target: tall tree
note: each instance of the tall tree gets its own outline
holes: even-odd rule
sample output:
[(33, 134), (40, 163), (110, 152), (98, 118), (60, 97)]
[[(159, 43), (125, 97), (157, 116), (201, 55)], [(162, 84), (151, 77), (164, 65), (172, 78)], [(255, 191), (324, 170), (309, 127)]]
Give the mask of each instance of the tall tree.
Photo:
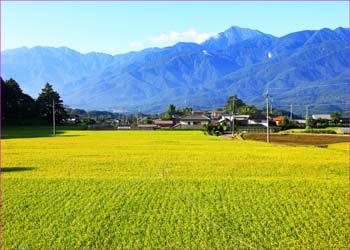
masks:
[(165, 113), (163, 117), (163, 119), (168, 120), (168, 119), (172, 119), (176, 112), (176, 107), (172, 104), (170, 104), (167, 111)]
[(239, 109), (238, 107), (238, 113), (242, 115), (253, 115), (258, 113), (258, 109), (254, 106), (252, 106), (244, 105), (245, 106), (241, 106)]
[(52, 86), (48, 83), (46, 83), (46, 84), (39, 95), (39, 96), (36, 101), (36, 104), (39, 115), (43, 120), (49, 123), (52, 121), (53, 109), (53, 102), (54, 100), (55, 108), (55, 119), (57, 124), (58, 124), (62, 123), (63, 119), (67, 118), (67, 114), (64, 108), (63, 103), (58, 93), (59, 92), (54, 91)]
[(5, 81), (1, 78), (1, 99), (2, 115), (2, 119), (6, 122), (8, 118), (12, 119), (12, 122), (17, 121), (16, 123), (21, 123), (21, 119), (26, 118), (33, 118), (35, 115), (34, 111), (35, 107), (35, 103), (33, 98), (23, 92), (18, 83), (14, 79), (10, 79)]
[(234, 104), (235, 108), (235, 112), (236, 111), (241, 107), (246, 105), (242, 100), (237, 97), (237, 95), (233, 95), (235, 96), (230, 96), (227, 101), (224, 107), (224, 110), (228, 112), (228, 111), (232, 111), (232, 106), (234, 100), (235, 106)]

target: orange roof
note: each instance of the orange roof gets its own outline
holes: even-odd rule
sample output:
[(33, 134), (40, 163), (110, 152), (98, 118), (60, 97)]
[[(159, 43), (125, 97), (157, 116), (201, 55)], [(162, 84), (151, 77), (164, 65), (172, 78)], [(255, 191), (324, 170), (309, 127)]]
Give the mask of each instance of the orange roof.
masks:
[(277, 117), (272, 119), (274, 120), (272, 121), (282, 121), (285, 119), (282, 117)]

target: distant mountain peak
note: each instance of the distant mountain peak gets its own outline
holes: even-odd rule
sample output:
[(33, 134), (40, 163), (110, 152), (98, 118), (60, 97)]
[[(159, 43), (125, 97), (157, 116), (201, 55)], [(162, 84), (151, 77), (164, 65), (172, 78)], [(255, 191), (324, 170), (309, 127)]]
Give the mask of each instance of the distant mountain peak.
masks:
[[(349, 60), (347, 53), (349, 48), (350, 32), (349, 28), (343, 28), (299, 31), (280, 37), (275, 37), (257, 30), (233, 26), (200, 44), (183, 42), (164, 48), (149, 48), (139, 51), (116, 55), (94, 52), (83, 54), (66, 47), (56, 47), (40, 46), (29, 48), (24, 47), (1, 52), (2, 75), (4, 79), (14, 78), (21, 86), (24, 92), (36, 97), (46, 82), (53, 84), (55, 89), (60, 93), (65, 103), (73, 107), (88, 109), (116, 109), (139, 110), (147, 112), (163, 112), (171, 102), (178, 107), (183, 107), (185, 100), (190, 100), (199, 108), (207, 109), (223, 106), (229, 95), (236, 94), (249, 104), (260, 105), (264, 103), (262, 94), (267, 84), (280, 89), (274, 96), (276, 103), (312, 103), (316, 107), (318, 103), (324, 103), (325, 99), (340, 111), (344, 110), (344, 106), (338, 105), (339, 101), (346, 100), (346, 87), (349, 80), (348, 70)], [(326, 106), (322, 105), (324, 113)]]
[(272, 37), (272, 35), (266, 34), (258, 30), (255, 30), (247, 28), (242, 28), (237, 26), (233, 26), (223, 32), (219, 33), (216, 37), (209, 38), (209, 39), (202, 43), (202, 46), (209, 50), (215, 50), (224, 49), (235, 44), (243, 41), (261, 36), (267, 36)]
[(219, 33), (220, 34), (226, 35), (226, 36), (233, 33), (237, 34), (244, 40), (254, 37), (257, 35), (261, 34), (265, 34), (260, 31), (255, 29), (243, 28), (236, 26), (232, 26), (223, 32)]

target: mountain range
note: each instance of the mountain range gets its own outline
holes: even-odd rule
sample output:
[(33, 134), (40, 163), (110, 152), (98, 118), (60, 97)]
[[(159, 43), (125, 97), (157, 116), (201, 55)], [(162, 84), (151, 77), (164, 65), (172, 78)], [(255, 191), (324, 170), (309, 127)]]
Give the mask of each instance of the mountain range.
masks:
[(272, 97), (272, 107), (288, 109), (291, 103), (294, 110), (302, 114), (308, 104), (310, 112), (346, 111), (348, 106), (349, 60), (350, 29), (346, 28), (311, 30), (301, 31), (278, 37), (255, 30), (234, 26), (199, 44), (182, 42), (166, 48), (150, 48), (137, 52), (115, 55), (95, 52), (84, 54), (65, 47), (56, 48), (39, 46), (31, 48), (25, 47), (2, 51), (1, 56), (2, 75), (4, 79), (13, 78), (20, 84), (24, 92), (36, 97), (46, 82), (53, 84), (54, 88), (60, 93), (65, 104), (75, 108), (112, 110), (119, 111), (139, 111), (151, 113), (163, 112), (171, 102), (178, 107), (190, 106), (196, 109), (210, 109), (223, 106), (228, 97), (236, 94), (247, 103), (255, 105), (260, 108), (264, 106), (264, 94), (268, 89)]

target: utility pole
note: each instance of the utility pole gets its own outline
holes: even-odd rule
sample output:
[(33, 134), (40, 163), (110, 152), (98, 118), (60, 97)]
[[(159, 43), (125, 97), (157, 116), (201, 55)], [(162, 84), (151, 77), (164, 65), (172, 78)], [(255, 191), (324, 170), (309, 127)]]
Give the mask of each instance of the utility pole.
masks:
[(308, 116), (308, 107), (310, 106), (306, 105), (306, 111), (305, 120), (307, 120)]
[(52, 108), (53, 116), (53, 136), (57, 135), (56, 134), (55, 127), (55, 102), (53, 98), (53, 104)]
[(290, 119), (293, 120), (293, 112), (292, 114), (293, 110), (293, 106), (291, 103), (290, 108)]
[(233, 97), (232, 104), (232, 122), (231, 129), (232, 135), (233, 137), (235, 130), (235, 126), (234, 128), (235, 124), (235, 97)]
[(138, 126), (140, 121), (138, 121), (142, 119), (139, 118), (140, 112), (140, 110), (138, 110), (137, 113), (137, 126)]
[(270, 103), (269, 105), (270, 100), (269, 102), (270, 96), (268, 90), (267, 91), (265, 97), (266, 95), (266, 110), (267, 114), (266, 112), (267, 126), (267, 133), (266, 142), (268, 143), (270, 142), (270, 138), (269, 123), (269, 107)]

